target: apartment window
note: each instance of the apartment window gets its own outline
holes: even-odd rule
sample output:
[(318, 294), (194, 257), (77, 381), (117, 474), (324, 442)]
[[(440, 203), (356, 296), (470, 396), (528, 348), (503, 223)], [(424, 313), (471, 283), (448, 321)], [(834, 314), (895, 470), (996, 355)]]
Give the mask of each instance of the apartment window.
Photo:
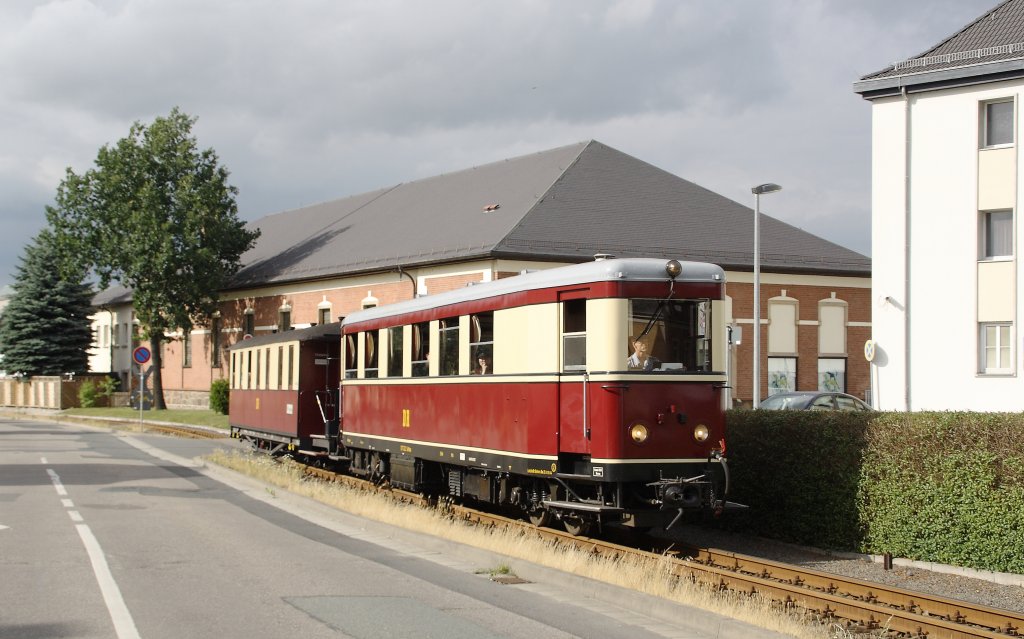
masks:
[(986, 374), (1004, 374), (1012, 372), (1012, 343), (1011, 339), (1012, 327), (1011, 323), (981, 323), (980, 328), (980, 361), (979, 372)]
[(987, 148), (1014, 144), (1014, 104), (1012, 100), (1008, 101), (993, 102), (984, 104), (983, 117), (983, 147)]
[(214, 317), (211, 321), (211, 367), (220, 367), (221, 363), (220, 346), (220, 317)]
[(562, 329), (563, 353), (563, 371), (586, 371), (586, 299), (564, 301), (563, 308), (563, 325)]
[(280, 310), (279, 315), (278, 330), (281, 332), (291, 330), (291, 310)]
[(322, 325), (327, 324), (331, 322), (331, 308), (329, 307), (318, 309), (318, 324)]
[(459, 359), (459, 317), (454, 317), (441, 320), (439, 330), (439, 375), (459, 375), (460, 364)]
[(192, 350), (191, 335), (189, 332), (185, 332), (182, 339), (183, 355), (183, 360), (182, 364), (183, 368), (192, 367)]
[(1013, 215), (1011, 210), (999, 210), (997, 211), (984, 211), (980, 213), (979, 223), (980, 259), (993, 259), (1013, 256)]
[(244, 315), (243, 335), (253, 336), (255, 329), (255, 316), (253, 311), (249, 308)]

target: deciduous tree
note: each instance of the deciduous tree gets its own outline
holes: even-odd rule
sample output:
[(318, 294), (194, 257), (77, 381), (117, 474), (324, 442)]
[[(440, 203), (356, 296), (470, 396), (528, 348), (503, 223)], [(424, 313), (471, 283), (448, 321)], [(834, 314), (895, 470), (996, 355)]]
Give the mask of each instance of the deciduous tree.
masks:
[(155, 407), (165, 408), (162, 389), (160, 345), (168, 331), (180, 328), (186, 336), (196, 323), (205, 323), (216, 308), (218, 292), (239, 267), (240, 256), (254, 244), (259, 232), (247, 229), (237, 215), (236, 188), (228, 183), (229, 173), (212, 149), (200, 150), (192, 129), (195, 119), (176, 108), (166, 117), (158, 117), (149, 126), (134, 122), (127, 137), (99, 149), (94, 167), (79, 175), (69, 168), (47, 213), (65, 258), (65, 268), (92, 268), (104, 287), (114, 280), (131, 289), (136, 313), (152, 345)]

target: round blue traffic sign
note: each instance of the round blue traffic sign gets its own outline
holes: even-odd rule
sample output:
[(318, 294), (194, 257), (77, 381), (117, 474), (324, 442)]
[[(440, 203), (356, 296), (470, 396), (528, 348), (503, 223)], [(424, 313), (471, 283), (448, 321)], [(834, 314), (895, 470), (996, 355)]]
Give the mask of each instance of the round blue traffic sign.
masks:
[(150, 349), (144, 346), (140, 346), (133, 350), (132, 357), (135, 362), (140, 365), (146, 364), (151, 359), (151, 353)]

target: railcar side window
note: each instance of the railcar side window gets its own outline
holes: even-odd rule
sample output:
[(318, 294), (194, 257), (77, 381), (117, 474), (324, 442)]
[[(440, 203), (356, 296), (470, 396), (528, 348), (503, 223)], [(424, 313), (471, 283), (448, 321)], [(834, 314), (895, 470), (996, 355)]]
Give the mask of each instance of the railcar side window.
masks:
[(439, 342), (439, 375), (458, 375), (460, 366), (459, 359), (459, 317), (445, 319), (440, 321)]
[(404, 352), (403, 343), (403, 326), (388, 328), (388, 369), (387, 373), (388, 377), (401, 377), (403, 374), (403, 356)]
[(255, 349), (255, 382), (253, 388), (257, 389), (261, 388), (261, 368), (262, 370), (261, 361), (261, 349)]
[(564, 301), (563, 308), (563, 325), (562, 329), (563, 337), (563, 371), (581, 371), (586, 369), (586, 299)]
[(277, 386), (279, 390), (288, 388), (283, 374), (284, 368), (284, 355), (285, 351), (284, 346), (278, 346), (277, 371), (277, 380), (278, 382)]
[(288, 350), (287, 378), (290, 390), (298, 390), (298, 381), (295, 367), (298, 347), (295, 345), (291, 345)]
[(357, 342), (355, 334), (349, 334), (345, 336), (345, 379), (352, 379), (357, 377)]
[(428, 356), (429, 350), (429, 322), (421, 322), (412, 326), (412, 377), (429, 376)]
[(626, 349), (625, 368), (629, 370), (650, 371), (707, 371), (711, 369), (709, 336), (707, 331), (711, 305), (707, 300), (677, 300), (631, 299), (629, 323), (630, 335)]
[(364, 378), (378, 378), (378, 351), (376, 347), (376, 331), (365, 331), (364, 358)]
[(471, 315), (470, 328), (471, 374), (493, 374), (493, 311)]

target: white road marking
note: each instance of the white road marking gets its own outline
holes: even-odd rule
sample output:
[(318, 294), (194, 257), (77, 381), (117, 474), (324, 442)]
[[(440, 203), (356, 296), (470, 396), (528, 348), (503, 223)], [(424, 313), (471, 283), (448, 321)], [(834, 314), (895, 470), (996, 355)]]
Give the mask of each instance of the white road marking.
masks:
[(46, 456), (41, 458), (41, 463), (45, 465), (46, 464), (48, 463)]
[(0, 524), (0, 530), (10, 529), (8, 528), (10, 527)]
[(67, 496), (67, 492), (61, 481), (59, 476), (56, 472), (51, 469), (47, 469), (47, 472), (50, 477), (53, 484), (58, 495), (63, 496)]
[[(114, 626), (117, 639), (141, 639), (137, 628), (111, 572), (101, 547), (87, 524), (76, 523), (75, 527), (82, 541), (88, 555), (104, 600)], [(67, 492), (62, 483), (58, 474), (52, 469), (46, 469), (58, 495), (67, 496)], [(75, 522), (84, 522), (82, 515), (77, 510), (68, 510), (68, 516)], [(69, 499), (61, 499), (62, 505), (66, 508), (73, 508), (73, 502)]]
[(141, 639), (136, 626), (110, 570), (101, 547), (87, 524), (75, 524), (76, 528), (88, 554), (105, 602), (114, 625), (118, 639)]

